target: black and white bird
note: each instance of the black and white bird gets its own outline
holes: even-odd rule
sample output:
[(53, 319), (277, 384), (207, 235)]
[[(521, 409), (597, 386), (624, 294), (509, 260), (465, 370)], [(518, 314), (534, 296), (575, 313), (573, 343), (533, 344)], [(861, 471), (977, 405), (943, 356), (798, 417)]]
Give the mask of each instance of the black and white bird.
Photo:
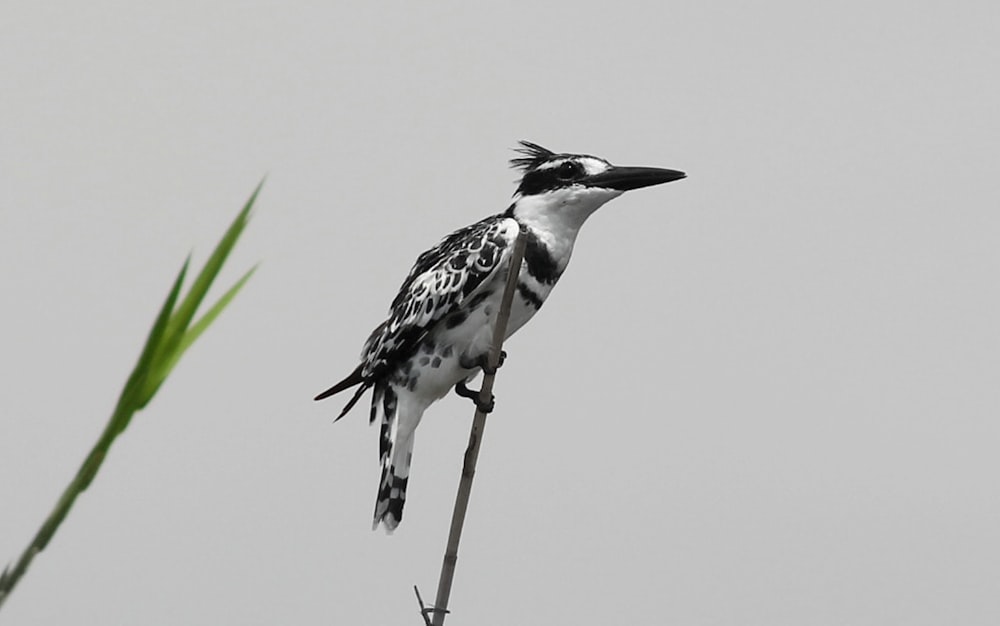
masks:
[(369, 388), (373, 388), (370, 421), (379, 420), (381, 473), (372, 529), (382, 523), (390, 533), (401, 522), (416, 429), (426, 409), (454, 388), (462, 395), (469, 395), (464, 385), (484, 369), (514, 244), (520, 229), (525, 229), (526, 247), (506, 332), (507, 338), (525, 324), (541, 307), (568, 265), (580, 227), (598, 208), (627, 191), (685, 178), (683, 171), (646, 167), (620, 167), (591, 155), (556, 153), (531, 142), (521, 141), (511, 165), (523, 172), (512, 203), (505, 211), (455, 231), (418, 257), (391, 305), (388, 318), (376, 327), (364, 345), (360, 364), (347, 378), (315, 397), (318, 401), (358, 385), (358, 389), (337, 418), (343, 417)]

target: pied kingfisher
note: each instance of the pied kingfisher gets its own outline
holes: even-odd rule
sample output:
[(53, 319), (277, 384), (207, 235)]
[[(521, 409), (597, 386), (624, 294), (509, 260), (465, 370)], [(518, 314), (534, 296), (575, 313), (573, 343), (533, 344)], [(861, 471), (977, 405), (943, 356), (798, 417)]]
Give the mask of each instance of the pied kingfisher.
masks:
[(685, 178), (685, 173), (661, 168), (615, 166), (601, 158), (580, 154), (557, 153), (523, 140), (510, 164), (524, 173), (508, 210), (455, 231), (418, 257), (391, 305), (388, 319), (377, 326), (364, 345), (360, 364), (348, 377), (314, 398), (318, 401), (350, 388), (360, 386), (337, 418), (345, 416), (368, 388), (373, 388), (370, 421), (380, 420), (381, 475), (374, 514), (373, 530), (382, 522), (389, 533), (401, 522), (414, 442), (414, 434), (425, 410), (453, 388), (462, 396), (475, 396), (464, 385), (484, 369), (514, 244), (520, 229), (526, 231), (526, 248), (505, 336), (510, 337), (538, 311), (568, 264), (580, 227), (599, 207), (627, 191)]

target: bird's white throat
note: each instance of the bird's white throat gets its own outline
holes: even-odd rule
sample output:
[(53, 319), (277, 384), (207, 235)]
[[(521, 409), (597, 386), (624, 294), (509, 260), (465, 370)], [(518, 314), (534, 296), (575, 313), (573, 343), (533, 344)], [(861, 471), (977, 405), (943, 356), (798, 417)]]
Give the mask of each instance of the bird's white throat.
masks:
[(609, 189), (574, 186), (542, 194), (516, 197), (512, 214), (518, 222), (536, 234), (556, 259), (567, 261), (580, 229), (589, 216), (607, 202), (619, 196), (624, 192)]

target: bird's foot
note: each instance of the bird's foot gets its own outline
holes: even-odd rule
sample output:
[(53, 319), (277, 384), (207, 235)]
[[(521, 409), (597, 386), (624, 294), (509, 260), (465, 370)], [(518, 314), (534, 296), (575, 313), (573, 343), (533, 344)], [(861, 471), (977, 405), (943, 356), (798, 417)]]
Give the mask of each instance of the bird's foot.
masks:
[(499, 368), (503, 365), (507, 356), (507, 352), (501, 349), (496, 367), (491, 367), (489, 363), (489, 353), (484, 353), (474, 359), (469, 359), (464, 357), (460, 359), (460, 365), (467, 369), (473, 369), (478, 367), (482, 370), (484, 374), (495, 374)]
[(487, 415), (495, 409), (495, 397), (492, 393), (488, 402), (482, 402), (480, 391), (469, 389), (463, 380), (455, 385), (455, 393), (461, 397), (467, 398), (471, 399), (478, 409)]

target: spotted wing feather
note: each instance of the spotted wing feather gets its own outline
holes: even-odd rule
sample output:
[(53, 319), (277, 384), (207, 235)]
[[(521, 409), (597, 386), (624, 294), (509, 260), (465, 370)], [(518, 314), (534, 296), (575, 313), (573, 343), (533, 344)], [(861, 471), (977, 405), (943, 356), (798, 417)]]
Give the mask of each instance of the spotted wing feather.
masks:
[(458, 230), (447, 236), (436, 246), (420, 255), (401, 287), (390, 308), (388, 319), (377, 327), (367, 341), (362, 354), (364, 378), (370, 379), (407, 357), (432, 326), (454, 312), (458, 311), (467, 300), (475, 296), (478, 288), (489, 280), (509, 258), (518, 227), (513, 219), (497, 215)]

